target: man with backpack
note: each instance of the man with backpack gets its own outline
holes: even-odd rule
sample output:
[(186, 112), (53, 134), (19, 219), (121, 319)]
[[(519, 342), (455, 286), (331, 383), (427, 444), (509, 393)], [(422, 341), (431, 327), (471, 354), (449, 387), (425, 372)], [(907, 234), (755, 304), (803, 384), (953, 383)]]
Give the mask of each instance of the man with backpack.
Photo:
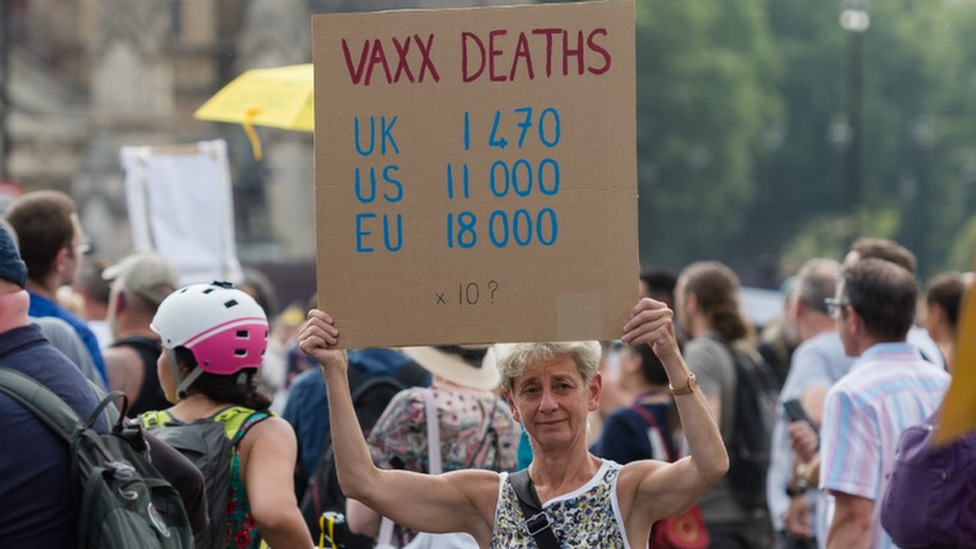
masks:
[[(108, 549), (139, 546), (148, 549), (188, 549), (192, 543), (190, 529), (206, 527), (205, 507), (195, 506), (195, 498), (200, 496), (204, 480), (191, 464), (169, 448), (125, 423), (118, 413), (106, 410), (114, 394), (99, 402), (94, 388), (71, 361), (46, 340), (39, 326), (28, 323), (27, 269), (18, 252), (11, 233), (0, 223), (0, 418), (0, 438), (3, 442), (0, 457), (0, 536), (4, 548), (69, 547)], [(111, 430), (103, 418), (115, 416)], [(185, 507), (194, 509), (192, 519), (187, 516)]]
[[(72, 493), (71, 470), (71, 451), (62, 439), (27, 408), (0, 391), (0, 442), (0, 540), (5, 549), (70, 547), (75, 546), (79, 512)], [(10, 234), (0, 225), (0, 367), (15, 370), (38, 381), (64, 400), (77, 414), (86, 418), (94, 411), (98, 403), (79, 369), (45, 339), (40, 329), (28, 321), (29, 296), (26, 290), (27, 268), (18, 253)], [(104, 422), (99, 422), (96, 428), (104, 433)]]
[(675, 296), (675, 312), (689, 338), (684, 353), (687, 364), (694, 375), (718, 425), (730, 459), (730, 471), (702, 496), (700, 504), (713, 549), (760, 549), (768, 547), (772, 534), (765, 498), (765, 481), (775, 402), (775, 383), (769, 370), (757, 353), (745, 348), (753, 330), (740, 311), (738, 301), (738, 277), (726, 266), (717, 262), (699, 262), (687, 266), (680, 275)]

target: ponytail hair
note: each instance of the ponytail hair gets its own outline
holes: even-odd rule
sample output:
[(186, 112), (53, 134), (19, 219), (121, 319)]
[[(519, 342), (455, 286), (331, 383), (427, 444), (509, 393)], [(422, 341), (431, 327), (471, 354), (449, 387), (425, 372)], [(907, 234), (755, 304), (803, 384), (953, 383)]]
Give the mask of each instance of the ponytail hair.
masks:
[(698, 305), (710, 328), (719, 334), (726, 342), (730, 343), (753, 337), (754, 329), (743, 316), (738, 303), (739, 280), (733, 271), (720, 262), (711, 261), (693, 263), (684, 270), (681, 276), (684, 282), (684, 293), (695, 295)]

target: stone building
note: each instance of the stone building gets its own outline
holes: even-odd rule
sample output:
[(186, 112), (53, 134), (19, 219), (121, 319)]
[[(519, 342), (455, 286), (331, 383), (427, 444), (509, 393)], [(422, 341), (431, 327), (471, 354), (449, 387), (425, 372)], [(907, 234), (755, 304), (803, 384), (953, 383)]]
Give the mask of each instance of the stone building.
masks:
[(422, 0), (276, 0), (272, 2), (229, 0), (2, 0), (0, 7), (3, 29), (0, 59), (0, 178), (16, 182), (25, 189), (56, 188), (70, 193), (78, 202), (81, 218), (100, 255), (117, 258), (131, 249), (118, 149), (127, 145), (169, 145), (223, 137), (230, 145), (238, 249), (242, 262), (285, 273), (303, 272), (301, 283), (291, 282), (304, 298), (311, 290), (314, 253), (313, 147), (311, 134), (259, 128), (266, 160), (257, 164), (239, 125), (196, 121), (191, 114), (224, 84), (246, 69), (311, 62), (310, 17), (312, 13), (515, 3), (510, 1)]

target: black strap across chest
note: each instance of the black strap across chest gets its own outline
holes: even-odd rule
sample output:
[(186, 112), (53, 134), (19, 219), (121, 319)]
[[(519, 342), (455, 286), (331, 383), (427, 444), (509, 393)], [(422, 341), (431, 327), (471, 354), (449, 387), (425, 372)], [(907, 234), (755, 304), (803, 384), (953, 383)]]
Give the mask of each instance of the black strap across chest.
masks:
[(548, 517), (541, 508), (541, 504), (528, 473), (528, 469), (524, 469), (509, 476), (515, 490), (520, 508), (525, 518), (525, 524), (528, 532), (534, 539), (539, 549), (559, 549), (560, 545)]

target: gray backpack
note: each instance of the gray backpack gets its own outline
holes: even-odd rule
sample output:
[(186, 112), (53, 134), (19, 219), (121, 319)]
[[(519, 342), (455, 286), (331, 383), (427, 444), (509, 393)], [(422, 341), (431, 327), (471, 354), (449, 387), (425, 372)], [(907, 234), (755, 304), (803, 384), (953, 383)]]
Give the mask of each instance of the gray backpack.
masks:
[(126, 400), (121, 414), (111, 414), (116, 418), (109, 433), (97, 433), (92, 426), (102, 412), (115, 399), (125, 394), (117, 390), (103, 399), (87, 421), (82, 420), (72, 408), (46, 387), (28, 376), (6, 368), (0, 368), (0, 390), (27, 408), (66, 441), (72, 457), (71, 474), (79, 508), (78, 549), (192, 549), (193, 540), (190, 526), (179, 494), (152, 465), (145, 454), (146, 443), (139, 425), (125, 420)]
[(230, 499), (231, 469), (234, 458), (243, 437), (252, 426), (270, 417), (270, 413), (237, 406), (230, 406), (211, 416), (186, 423), (181, 422), (164, 410), (145, 412), (139, 418), (144, 429), (188, 458), (201, 472), (205, 479), (210, 520), (209, 527), (194, 536), (195, 549), (222, 549), (228, 545), (228, 518)]

